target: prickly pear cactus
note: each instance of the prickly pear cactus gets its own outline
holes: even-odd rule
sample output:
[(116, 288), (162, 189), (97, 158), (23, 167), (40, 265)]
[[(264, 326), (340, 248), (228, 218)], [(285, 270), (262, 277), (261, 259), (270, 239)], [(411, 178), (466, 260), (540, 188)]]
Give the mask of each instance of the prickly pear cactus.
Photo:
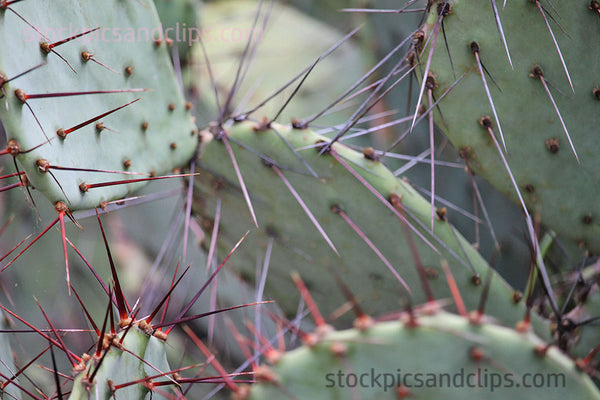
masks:
[(577, 367), (576, 363), (529, 331), (520, 331), (486, 322), (474, 323), (467, 318), (438, 310), (435, 314), (425, 313), (416, 317), (403, 316), (400, 321), (379, 322), (360, 330), (331, 331), (311, 334), (314, 341), (302, 347), (282, 354), (272, 367), (264, 367), (257, 371), (257, 379), (261, 382), (250, 386), (246, 399), (279, 399), (288, 396), (298, 399), (403, 399), (408, 398), (431, 399), (454, 399), (477, 398), (504, 399), (511, 397), (523, 399), (559, 399), (569, 396), (590, 399), (600, 399), (600, 394), (588, 375)]
[[(158, 387), (161, 382), (169, 382), (176, 386), (175, 379), (163, 374), (171, 370), (167, 361), (165, 349), (165, 338), (159, 338), (152, 334), (152, 329), (144, 331), (138, 322), (132, 326), (124, 329), (117, 335), (104, 335), (103, 349), (100, 353), (88, 359), (87, 363), (80, 366), (69, 399), (74, 400), (82, 399), (107, 400), (113, 397), (131, 399), (146, 399), (148, 394), (153, 398), (166, 399), (159, 391), (153, 392), (154, 386)], [(167, 386), (161, 390), (168, 391)], [(150, 328), (146, 323), (145, 327)]]
[[(434, 113), (439, 127), (462, 153), (476, 173), (518, 202), (517, 192), (498, 153), (503, 153), (525, 203), (532, 213), (540, 215), (543, 223), (565, 236), (578, 240), (592, 251), (600, 251), (600, 210), (595, 189), (600, 183), (600, 165), (596, 133), (600, 118), (600, 82), (598, 78), (600, 42), (593, 38), (600, 32), (599, 7), (597, 1), (554, 2), (530, 1), (488, 2), (457, 0), (442, 6), (442, 2), (433, 5), (425, 30), (425, 52), (420, 57), (423, 72), (431, 53), (431, 45), (435, 45), (429, 68), (434, 96), (444, 92), (464, 73), (464, 78), (439, 105), (440, 113)], [(439, 15), (440, 10), (450, 55), (445, 49)], [(484, 116), (489, 116), (487, 124), (480, 124)], [(490, 132), (495, 136), (499, 146), (495, 145)], [(505, 44), (499, 31), (502, 26)]]
[[(482, 294), (484, 276), (492, 274), (489, 313), (511, 325), (523, 318), (525, 307), (519, 302), (522, 296), (509, 287), (489, 266), (473, 248), (445, 219), (445, 210), (438, 210), (430, 231), (431, 215), (429, 204), (409, 184), (396, 177), (367, 149), (363, 155), (337, 142), (328, 154), (318, 155), (325, 137), (309, 129), (298, 129), (273, 123), (269, 126), (245, 120), (224, 129), (216, 128), (202, 132), (201, 165), (204, 170), (197, 180), (196, 210), (204, 219), (204, 225), (210, 233), (215, 223), (216, 201), (221, 201), (218, 231), (219, 244), (227, 248), (248, 230), (252, 232), (231, 264), (247, 279), (254, 281), (256, 262), (270, 256), (265, 288), (291, 316), (295, 312), (298, 301), (290, 275), (294, 270), (301, 273), (316, 300), (325, 313), (330, 313), (346, 301), (338, 289), (334, 274), (338, 274), (356, 295), (367, 313), (391, 312), (407, 301), (424, 302), (434, 297), (451, 297), (442, 271), (441, 259), (448, 261), (469, 307), (476, 308)], [(232, 150), (244, 184), (240, 184), (228, 148)], [(423, 289), (422, 280), (427, 280), (434, 294)], [(259, 230), (255, 229), (251, 212), (255, 212)], [(402, 224), (405, 217), (410, 226)]]
[[(448, 221), (452, 211), (434, 209), (403, 179), (396, 177), (379, 159), (379, 153), (367, 147), (362, 154), (338, 143), (326, 148), (327, 138), (295, 121), (291, 126), (249, 121), (246, 116), (225, 121), (198, 134), (173, 76), (168, 47), (152, 4), (147, 1), (106, 0), (101, 8), (90, 0), (60, 0), (38, 4), (29, 0), (0, 0), (0, 90), (0, 116), (11, 140), (1, 154), (10, 155), (25, 172), (19, 182), (72, 210), (90, 208), (127, 195), (151, 175), (162, 174), (184, 164), (194, 155), (199, 137), (201, 175), (195, 179), (195, 208), (206, 232), (218, 234), (220, 259), (248, 230), (252, 231), (228, 264), (244, 279), (263, 285), (289, 316), (295, 314), (299, 304), (290, 274), (300, 272), (321, 309), (342, 325), (349, 317), (334, 313), (356, 301), (365, 312), (378, 316), (403, 307), (412, 311), (391, 322), (373, 322), (345, 332), (319, 325), (318, 331), (305, 337), (305, 347), (283, 354), (273, 367), (257, 370), (255, 387), (235, 394), (243, 398), (434, 398), (497, 397), (600, 398), (587, 374), (591, 357), (574, 362), (544, 341), (550, 337), (545, 322), (531, 314), (534, 330), (507, 328), (530, 316), (519, 291), (511, 289)], [(580, 195), (576, 204), (547, 199), (559, 192), (582, 190), (581, 175), (596, 183), (599, 164), (590, 158), (593, 142), (567, 119), (580, 109), (593, 116), (593, 107), (577, 103), (598, 98), (597, 82), (586, 100), (581, 96), (583, 84), (574, 74), (583, 70), (539, 38), (558, 35), (556, 11), (536, 1), (525, 4), (508, 4), (500, 13), (514, 69), (508, 70), (502, 40), (485, 32), (496, 20), (480, 18), (485, 7), (490, 13), (494, 5), (458, 0), (442, 10), (456, 76), (465, 72), (465, 78), (440, 105), (445, 119), (438, 120), (476, 172), (506, 178), (496, 153), (503, 150), (531, 209), (547, 220), (556, 205), (573, 214), (562, 218), (572, 226), (562, 232), (585, 241), (593, 248), (597, 237), (593, 195)], [(141, 323), (125, 324), (119, 333), (102, 335), (97, 353), (76, 367), (70, 399), (153, 399), (180, 398), (179, 385), (202, 382), (195, 379), (180, 379), (167, 363), (165, 338)], [(420, 56), (434, 83), (426, 88), (436, 94), (455, 79), (442, 48), (437, 3), (431, 2), (433, 15), (425, 29), (427, 43), (439, 45), (430, 66), (427, 52)], [(438, 311), (457, 290), (442, 275), (447, 261), (468, 309), (479, 309), (475, 318)], [(513, 36), (526, 24), (516, 14), (539, 10), (529, 42), (539, 47), (517, 61), (515, 56), (526, 46)], [(541, 104), (535, 122), (510, 122), (514, 97)], [(0, 381), (10, 374), (12, 356), (0, 333)], [(553, 187), (545, 171), (526, 175), (531, 166), (542, 166), (569, 183)], [(0, 398), (20, 398), (11, 384), (0, 387)], [(178, 14), (171, 1), (162, 0), (164, 16)], [(211, 383), (225, 384), (226, 372), (220, 368)], [(575, 95), (556, 91), (572, 79)], [(507, 149), (493, 143), (502, 126)], [(320, 88), (334, 83), (323, 81), (305, 91), (321, 94)], [(584, 25), (600, 8), (594, 0)], [(463, 144), (452, 133), (461, 130), (469, 137)], [(528, 143), (542, 141), (544, 147), (526, 151)], [(462, 29), (469, 47), (457, 48)], [(61, 225), (64, 252), (68, 262), (65, 228)], [(56, 387), (68, 379), (55, 371)], [(513, 133), (520, 129), (532, 134), (530, 140)], [(543, 152), (539, 162), (524, 156)], [(177, 254), (179, 244), (170, 246), (167, 253)], [(543, 127), (545, 137), (539, 139), (536, 125)], [(512, 78), (513, 74), (526, 73), (526, 80)], [(189, 7), (192, 1), (180, 1), (176, 6)], [(504, 184), (505, 191), (515, 194), (511, 184)], [(488, 71), (503, 91), (495, 89)], [(282, 59), (275, 49), (267, 55)], [(230, 293), (221, 284), (219, 295)], [(243, 296), (239, 285), (231, 290)], [(585, 305), (595, 310), (595, 301)], [(422, 309), (413, 305), (428, 302)], [(261, 55), (261, 62), (273, 63)]]
[[(25, 171), (30, 184), (54, 203), (63, 202), (72, 210), (97, 206), (104, 201), (121, 198), (147, 180), (149, 175), (162, 174), (186, 163), (194, 153), (197, 139), (195, 126), (177, 86), (168, 54), (167, 45), (153, 3), (110, 1), (100, 7), (93, 1), (62, 0), (41, 4), (30, 2), (0, 2), (0, 37), (4, 38), (0, 55), (0, 87), (4, 95), (0, 115), (10, 141), (5, 153), (10, 153)], [(99, 190), (94, 184), (137, 179), (137, 183), (102, 186)]]

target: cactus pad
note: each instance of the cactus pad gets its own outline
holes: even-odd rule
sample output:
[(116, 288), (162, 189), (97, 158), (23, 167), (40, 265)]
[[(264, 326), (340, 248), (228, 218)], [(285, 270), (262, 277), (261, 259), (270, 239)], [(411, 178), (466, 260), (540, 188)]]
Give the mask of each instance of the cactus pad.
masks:
[[(0, 35), (3, 39), (0, 54), (1, 87), (5, 97), (0, 112), (0, 116), (12, 145), (8, 150), (26, 172), (30, 183), (53, 203), (61, 201), (73, 210), (97, 206), (103, 201), (121, 198), (142, 183), (102, 187), (82, 192), (79, 185), (130, 179), (144, 179), (150, 174), (163, 174), (186, 163), (195, 151), (197, 137), (194, 124), (177, 86), (153, 3), (112, 1), (99, 8), (94, 1), (61, 0), (42, 4), (27, 2), (0, 2)], [(137, 172), (142, 175), (129, 175), (100, 172), (96, 170)]]
[(264, 369), (258, 378), (263, 382), (251, 386), (249, 399), (280, 399), (291, 393), (296, 399), (332, 399), (351, 398), (372, 399), (401, 399), (408, 398), (431, 399), (461, 399), (476, 398), (505, 399), (510, 397), (526, 399), (558, 399), (568, 396), (598, 400), (600, 395), (588, 375), (577, 368), (575, 363), (555, 348), (548, 346), (531, 332), (522, 332), (492, 324), (473, 324), (466, 318), (444, 312), (438, 312), (433, 315), (423, 315), (414, 319), (407, 316), (400, 321), (377, 323), (361, 331), (353, 330), (330, 332), (318, 336), (317, 343), (290, 351), (281, 356), (272, 368)]
[[(197, 180), (196, 207), (210, 233), (215, 217), (215, 204), (217, 197), (222, 199), (218, 239), (225, 250), (247, 231), (255, 228), (226, 147), (231, 146), (256, 213), (260, 230), (254, 229), (232, 264), (246, 279), (255, 280), (257, 256), (261, 261), (271, 242), (272, 248), (266, 289), (285, 311), (294, 314), (298, 300), (289, 274), (293, 271), (300, 273), (324, 313), (332, 312), (344, 302), (331, 271), (335, 271), (357, 296), (367, 313), (390, 311), (396, 309), (409, 297), (416, 302), (428, 301), (428, 296), (421, 285), (410, 244), (413, 239), (435, 298), (451, 297), (440, 263), (442, 258), (447, 259), (470, 309), (477, 308), (484, 284), (478, 285), (489, 272), (493, 274), (491, 294), (496, 300), (487, 305), (489, 312), (509, 324), (516, 323), (524, 314), (523, 304), (516, 304), (513, 290), (496, 274), (466, 240), (445, 220), (441, 210), (434, 223), (434, 235), (429, 230), (431, 214), (428, 202), (405, 182), (397, 178), (380, 162), (340, 144), (333, 145), (336, 154), (319, 155), (318, 141), (327, 140), (310, 129), (296, 129), (273, 123), (270, 128), (247, 120), (217, 132), (215, 138), (207, 131), (202, 132), (201, 166), (205, 169)], [(408, 220), (418, 233), (411, 232), (409, 239), (398, 216), (387, 200), (405, 211)], [(381, 253), (413, 293), (409, 295), (406, 288), (378, 255), (377, 250)], [(292, 193), (290, 186), (302, 200), (320, 227), (311, 220)], [(338, 159), (348, 166), (379, 194), (380, 199), (362, 183)], [(371, 247), (345, 219), (350, 219), (369, 240)], [(329, 245), (319, 229), (323, 230), (339, 254)], [(315, 177), (308, 172), (306, 165), (310, 166), (319, 177)]]
[[(86, 364), (81, 366), (79, 373), (76, 377), (69, 400), (84, 399), (109, 399), (115, 396), (130, 399), (145, 399), (152, 385), (159, 381), (167, 381), (173, 379), (165, 376), (153, 379), (149, 379), (171, 371), (166, 358), (164, 339), (160, 339), (143, 331), (138, 323), (128, 328), (124, 329), (117, 335), (113, 337), (109, 335), (104, 337), (106, 345), (104, 351), (100, 357), (92, 357)], [(152, 393), (152, 398), (165, 398), (159, 393)], [(138, 381), (137, 383), (127, 386), (119, 387), (119, 385)], [(93, 381), (89, 380), (93, 375)]]
[[(458, 149), (462, 150), (474, 171), (516, 201), (518, 197), (491, 137), (478, 121), (489, 115), (497, 142), (502, 143), (501, 131), (507, 148), (502, 149), (526, 204), (532, 214), (539, 214), (543, 223), (559, 233), (576, 240), (592, 251), (600, 250), (600, 210), (595, 189), (600, 183), (600, 162), (597, 156), (597, 127), (600, 122), (600, 93), (598, 76), (600, 43), (592, 38), (600, 31), (600, 21), (595, 1), (557, 2), (521, 1), (505, 2), (507, 7), (497, 7), (512, 62), (512, 68), (497, 28), (493, 8), (498, 1), (487, 2), (460, 0), (451, 2), (449, 13), (443, 17), (443, 26), (454, 68), (453, 72), (440, 32), (431, 62), (430, 71), (436, 82), (435, 95), (442, 93), (464, 72), (465, 76), (439, 105), (441, 113), (435, 112), (438, 125)], [(428, 59), (435, 32), (439, 31), (438, 16), (439, 7), (434, 6), (425, 29), (427, 36), (426, 54), (421, 55), (422, 64)], [(486, 94), (482, 75), (486, 79), (491, 101)], [(483, 67), (478, 67), (477, 55)]]

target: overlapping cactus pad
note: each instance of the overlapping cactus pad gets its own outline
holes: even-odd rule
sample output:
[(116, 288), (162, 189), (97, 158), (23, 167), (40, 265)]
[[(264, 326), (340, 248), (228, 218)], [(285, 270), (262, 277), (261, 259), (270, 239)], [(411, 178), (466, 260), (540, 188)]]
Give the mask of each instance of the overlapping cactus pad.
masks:
[[(490, 116), (492, 129), (514, 175), (518, 188), (531, 212), (540, 215), (543, 223), (568, 237), (578, 240), (594, 252), (600, 250), (600, 212), (597, 189), (600, 183), (600, 163), (597, 134), (600, 121), (600, 57), (600, 41), (594, 39), (600, 32), (599, 6), (597, 1), (580, 0), (569, 2), (526, 1), (490, 2), (459, 0), (449, 2), (442, 19), (453, 68), (445, 45), (438, 14), (442, 4), (433, 6), (426, 28), (426, 51), (421, 57), (424, 69), (432, 44), (436, 42), (430, 70), (438, 85), (434, 95), (444, 92), (461, 74), (466, 75), (439, 105), (441, 113), (435, 113), (438, 125), (457, 148), (462, 149), (472, 168), (480, 175), (516, 201), (517, 194), (490, 135), (479, 123), (481, 117)], [(495, 3), (512, 62), (511, 66), (500, 35), (493, 9)], [(487, 83), (491, 101), (486, 94), (482, 73)], [(502, 145), (501, 132), (505, 140), (506, 150)]]
[[(82, 185), (129, 179), (143, 179), (152, 174), (163, 174), (186, 163), (194, 153), (197, 141), (195, 126), (176, 83), (164, 36), (153, 4), (142, 1), (107, 1), (100, 6), (94, 1), (62, 0), (42, 3), (29, 1), (0, 2), (0, 84), (4, 95), (0, 115), (12, 145), (10, 152), (15, 156), (20, 168), (25, 169), (31, 185), (41, 192), (52, 202), (62, 201), (72, 209), (95, 207), (104, 201), (122, 198), (141, 183), (106, 187), (81, 191)], [(98, 170), (136, 172), (140, 175), (105, 173)]]
[(528, 331), (522, 332), (489, 323), (474, 324), (466, 318), (444, 312), (410, 318), (406, 314), (403, 320), (377, 323), (363, 330), (334, 331), (319, 335), (314, 343), (283, 354), (272, 368), (262, 369), (257, 378), (263, 382), (251, 386), (249, 399), (280, 399), (290, 397), (298, 399), (436, 399), (504, 399), (508, 398), (531, 399), (560, 399), (566, 396), (575, 398), (598, 399), (600, 395), (588, 375), (577, 368), (576, 363)]
[[(229, 90), (236, 80), (238, 64), (238, 55), (243, 54), (248, 39), (254, 47), (252, 61), (234, 91), (249, 104), (258, 104), (278, 90), (305, 67), (310, 65), (319, 57), (319, 64), (310, 72), (310, 78), (302, 82), (302, 88), (281, 113), (278, 120), (284, 121), (290, 118), (312, 114), (319, 107), (325, 107), (336, 93), (341, 93), (351, 85), (366, 71), (366, 56), (356, 42), (346, 41), (333, 52), (323, 57), (334, 44), (343, 38), (344, 34), (331, 26), (301, 12), (293, 5), (283, 2), (264, 3), (258, 15), (258, 22), (254, 25), (255, 14), (260, 2), (241, 0), (207, 2), (202, 9), (202, 46), (196, 45), (193, 49), (191, 69), (193, 83), (202, 99), (216, 110), (214, 89), (211, 85), (211, 73), (217, 81), (220, 99), (227, 99)], [(292, 85), (264, 105), (260, 112), (269, 115), (274, 115), (295, 89)], [(347, 109), (320, 118), (320, 124), (334, 124), (351, 116), (351, 110)], [(212, 69), (209, 73), (206, 57), (213, 63)], [(294, 59), (293, 63), (288, 62), (290, 58)], [(332, 7), (328, 1), (326, 6)]]
[[(202, 132), (201, 164), (205, 168), (197, 179), (197, 210), (204, 218), (205, 226), (210, 233), (214, 223), (217, 198), (222, 199), (218, 235), (222, 250), (229, 248), (248, 230), (252, 231), (231, 263), (246, 279), (255, 280), (257, 262), (264, 263), (268, 253), (270, 258), (266, 289), (290, 315), (295, 313), (298, 299), (290, 275), (295, 270), (302, 275), (316, 300), (325, 313), (332, 312), (346, 301), (340, 292), (333, 274), (338, 274), (356, 295), (367, 312), (376, 313), (395, 310), (409, 299), (416, 302), (428, 301), (429, 297), (421, 282), (422, 278), (428, 281), (436, 298), (451, 297), (441, 266), (442, 258), (447, 260), (469, 307), (476, 308), (482, 293), (483, 282), (489, 273), (493, 275), (490, 294), (495, 300), (487, 305), (491, 314), (512, 325), (522, 318), (525, 309), (519, 297), (489, 266), (467, 241), (446, 221), (442, 209), (435, 217), (433, 234), (430, 230), (431, 216), (429, 205), (409, 184), (398, 178), (368, 151), (364, 155), (336, 142), (329, 154), (319, 155), (321, 142), (327, 139), (310, 129), (296, 129), (278, 124), (264, 125), (248, 121), (237, 123), (227, 129)], [(255, 228), (226, 146), (231, 147), (256, 214), (259, 228)], [(415, 252), (423, 266), (421, 278), (415, 264)], [(401, 223), (404, 214), (412, 227)], [(407, 285), (402, 284), (390, 267), (390, 265)], [(323, 231), (339, 255), (334, 250), (319, 229)], [(314, 176), (308, 171), (308, 166), (319, 176)], [(306, 207), (301, 207), (296, 194)]]

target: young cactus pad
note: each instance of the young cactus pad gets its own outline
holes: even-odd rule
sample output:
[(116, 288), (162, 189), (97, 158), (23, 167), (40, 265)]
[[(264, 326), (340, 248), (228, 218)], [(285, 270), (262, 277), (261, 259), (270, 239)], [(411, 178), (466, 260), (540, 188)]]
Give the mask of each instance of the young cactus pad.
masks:
[(272, 368), (263, 368), (258, 376), (262, 383), (251, 385), (247, 399), (342, 399), (359, 398), (364, 400), (417, 398), (422, 399), (505, 399), (509, 398), (530, 399), (561, 399), (565, 397), (587, 399), (600, 399), (600, 394), (588, 375), (577, 368), (574, 362), (554, 347), (550, 347), (531, 332), (519, 332), (512, 329), (488, 323), (473, 324), (469, 319), (442, 311), (430, 315), (426, 314), (410, 318), (405, 314), (401, 321), (381, 322), (361, 330), (331, 331), (317, 336), (316, 342), (283, 354)]
[[(499, 155), (500, 150), (506, 159), (519, 191), (531, 213), (541, 216), (542, 222), (555, 231), (576, 240), (594, 252), (600, 250), (600, 210), (597, 187), (600, 183), (600, 163), (597, 134), (600, 121), (600, 57), (600, 41), (595, 39), (600, 33), (599, 2), (584, 0), (565, 2), (526, 1), (507, 1), (505, 7), (498, 1), (457, 0), (447, 3), (443, 18), (444, 36), (441, 31), (438, 12), (442, 9), (441, 2), (433, 6), (425, 29), (425, 53), (420, 56), (423, 72), (431, 53), (431, 45), (436, 43), (429, 70), (435, 81), (433, 95), (438, 96), (451, 86), (460, 75), (466, 75), (439, 104), (439, 111), (434, 113), (438, 126), (462, 153), (476, 173), (518, 202), (517, 191)], [(480, 119), (487, 116), (497, 142), (497, 146)], [(506, 43), (506, 50), (497, 27), (494, 4)], [(444, 37), (451, 53), (446, 52)]]
[[(197, 142), (196, 129), (177, 84), (154, 5), (146, 1), (107, 1), (100, 8), (95, 1), (58, 0), (49, 3), (0, 1), (0, 87), (4, 95), (0, 115), (10, 141), (4, 152), (16, 157), (19, 167), (24, 169), (30, 184), (54, 203), (61, 201), (73, 210), (98, 206), (101, 202), (122, 198), (143, 182), (107, 186), (85, 190), (87, 184), (148, 178), (149, 174), (163, 174), (186, 163), (194, 153)], [(107, 173), (98, 170), (124, 172), (137, 174)]]
[[(124, 329), (117, 335), (104, 335), (105, 348), (99, 357), (93, 356), (86, 364), (81, 366), (81, 370), (76, 377), (69, 400), (92, 399), (97, 400), (115, 398), (121, 398), (130, 400), (141, 399), (146, 399), (152, 385), (159, 381), (172, 381), (174, 385), (173, 378), (161, 375), (171, 370), (167, 361), (165, 349), (166, 344), (163, 338), (159, 338), (143, 330), (138, 323)], [(167, 399), (158, 392), (152, 392), (152, 398)], [(134, 383), (130, 385), (123, 384)]]
[[(327, 139), (310, 129), (298, 129), (273, 123), (269, 127), (246, 120), (225, 128), (202, 132), (201, 164), (203, 171), (197, 179), (196, 207), (210, 233), (214, 226), (216, 203), (220, 202), (218, 237), (222, 249), (230, 248), (248, 229), (253, 230), (231, 263), (246, 279), (255, 280), (257, 259), (269, 267), (266, 283), (267, 291), (290, 316), (296, 312), (298, 297), (289, 274), (296, 270), (302, 277), (324, 313), (330, 313), (345, 302), (333, 274), (338, 274), (356, 296), (368, 314), (396, 310), (410, 297), (414, 302), (424, 302), (432, 298), (451, 298), (441, 265), (442, 258), (447, 260), (469, 308), (476, 309), (482, 293), (484, 277), (492, 273), (490, 294), (495, 300), (486, 305), (486, 311), (510, 325), (522, 319), (525, 309), (519, 297), (488, 265), (467, 241), (445, 219), (445, 215), (441, 209), (434, 222), (434, 234), (430, 232), (431, 215), (428, 201), (421, 197), (408, 183), (396, 177), (367, 150), (364, 155), (336, 142), (330, 154), (319, 155), (319, 142)], [(233, 150), (260, 229), (256, 230), (228, 151), (228, 146)], [(416, 252), (424, 268), (422, 272), (433, 292), (430, 296), (423, 287), (414, 262)], [(418, 233), (414, 233), (399, 220), (403, 213)], [(349, 220), (371, 241), (370, 246), (351, 225)], [(290, 186), (306, 206), (306, 211), (292, 193)], [(379, 194), (380, 198), (366, 187), (365, 183)], [(308, 165), (319, 178), (308, 172)], [(360, 175), (364, 182), (359, 181), (353, 173)], [(412, 240), (416, 247), (411, 252)]]

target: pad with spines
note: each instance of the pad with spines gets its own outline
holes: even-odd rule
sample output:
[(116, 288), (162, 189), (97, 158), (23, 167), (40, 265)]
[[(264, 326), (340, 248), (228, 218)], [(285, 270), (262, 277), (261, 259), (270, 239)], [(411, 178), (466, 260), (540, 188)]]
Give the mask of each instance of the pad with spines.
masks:
[[(25, 170), (31, 184), (52, 202), (63, 201), (73, 210), (97, 206), (102, 202), (124, 197), (142, 183), (110, 186), (81, 191), (80, 184), (144, 178), (151, 174), (163, 174), (186, 163), (194, 153), (197, 141), (196, 129), (176, 82), (154, 4), (140, 1), (108, 1), (100, 8), (95, 1), (60, 0), (41, 4), (29, 1), (16, 2), (0, 9), (0, 36), (3, 40), (0, 56), (0, 73), (6, 78), (2, 88), (6, 95), (0, 108), (0, 115), (9, 139), (15, 139), (21, 150), (16, 157), (20, 168)], [(147, 175), (132, 175), (52, 169), (52, 167), (136, 172)], [(141, 99), (70, 132), (63, 139), (56, 134), (61, 130), (66, 131), (137, 99)], [(114, 90), (120, 92), (65, 96), (60, 94)], [(40, 172), (38, 160), (46, 160), (51, 167), (49, 172)], [(48, 98), (33, 98), (40, 94), (58, 94)]]
[[(438, 96), (451, 86), (460, 75), (466, 75), (439, 104), (440, 113), (434, 112), (437, 123), (457, 149), (461, 149), (475, 172), (518, 202), (517, 194), (490, 135), (479, 123), (480, 117), (489, 116), (496, 136), (527, 206), (532, 214), (540, 214), (542, 222), (555, 231), (576, 240), (596, 253), (600, 248), (600, 212), (597, 189), (600, 183), (600, 160), (597, 156), (598, 148), (597, 132), (600, 121), (600, 80), (597, 73), (600, 67), (600, 41), (595, 39), (600, 32), (600, 19), (594, 1), (554, 2), (518, 1), (507, 2), (505, 7), (498, 1), (486, 2), (467, 0), (451, 1), (449, 14), (443, 17), (443, 26), (454, 68), (452, 69), (441, 30), (439, 31), (430, 69), (438, 85), (433, 94)], [(424, 70), (438, 19), (439, 3), (432, 7), (428, 22), (425, 26), (427, 46), (420, 58)], [(495, 2), (512, 62), (512, 68), (498, 31), (492, 6)], [(479, 67), (473, 50), (477, 49), (494, 107), (497, 120), (485, 90)], [(502, 145), (501, 130), (505, 139), (506, 152)], [(543, 79), (552, 98), (542, 84)], [(560, 54), (553, 40), (554, 35)]]
[[(145, 332), (136, 324), (123, 330), (111, 340), (111, 345), (105, 348), (100, 358), (94, 358), (90, 359), (83, 370), (76, 376), (69, 400), (89, 399), (100, 400), (113, 398), (146, 399), (153, 381), (166, 381), (173, 379), (168, 376), (162, 376), (153, 380), (147, 378), (160, 375), (171, 370), (166, 359), (165, 341)], [(166, 399), (160, 392), (153, 392), (151, 398)], [(137, 381), (141, 381), (134, 384), (120, 388), (119, 385)], [(91, 383), (88, 378), (95, 372), (94, 378)], [(117, 390), (113, 392), (116, 386)]]
[[(409, 241), (398, 217), (348, 170), (330, 154), (319, 155), (317, 142), (328, 140), (310, 129), (294, 129), (289, 126), (272, 124), (270, 129), (250, 121), (235, 123), (218, 134), (226, 138), (234, 153), (257, 216), (260, 230), (255, 228), (224, 142), (214, 139), (210, 132), (204, 130), (200, 160), (202, 172), (197, 179), (196, 207), (210, 233), (214, 219), (215, 201), (220, 196), (222, 203), (218, 240), (224, 251), (232, 246), (248, 230), (252, 231), (229, 263), (247, 279), (254, 281), (257, 256), (261, 261), (271, 241), (273, 245), (266, 285), (267, 291), (285, 311), (293, 315), (299, 301), (289, 274), (295, 270), (302, 276), (319, 306), (326, 315), (345, 303), (331, 271), (335, 271), (357, 297), (368, 314), (395, 310), (406, 301), (406, 291), (377, 255), (343, 219), (331, 209), (337, 205), (360, 229), (391, 264), (412, 291), (411, 301), (423, 302), (428, 300), (415, 267)], [(341, 158), (385, 199), (395, 194), (400, 198), (408, 219), (422, 237), (411, 233), (434, 296), (438, 298), (451, 297), (440, 263), (443, 257), (448, 261), (469, 309), (477, 309), (487, 273), (494, 274), (489, 297), (496, 299), (486, 305), (486, 311), (510, 325), (523, 319), (525, 308), (518, 295), (496, 274), (474, 249), (443, 217), (442, 211), (434, 220), (434, 236), (430, 231), (431, 215), (429, 205), (409, 184), (398, 178), (380, 161), (373, 160), (337, 142), (333, 148)], [(275, 165), (302, 199), (338, 251), (339, 257), (332, 249), (271, 166)], [(308, 172), (306, 165), (310, 166), (319, 177), (315, 177)], [(424, 241), (429, 241), (436, 251)]]
[(548, 347), (541, 339), (530, 332), (522, 332), (489, 323), (473, 324), (466, 318), (440, 311), (432, 315), (424, 315), (411, 319), (406, 316), (403, 321), (379, 322), (363, 331), (354, 329), (327, 333), (319, 337), (317, 345), (301, 347), (283, 354), (273, 367), (258, 376), (264, 380), (250, 387), (250, 394), (247, 399), (280, 399), (291, 395), (297, 399), (402, 399), (407, 398), (430, 399), (466, 399), (470, 398), (503, 399), (509, 398), (530, 399), (561, 399), (565, 396), (599, 400), (600, 394), (588, 375), (576, 367), (576, 363), (553, 347)]

